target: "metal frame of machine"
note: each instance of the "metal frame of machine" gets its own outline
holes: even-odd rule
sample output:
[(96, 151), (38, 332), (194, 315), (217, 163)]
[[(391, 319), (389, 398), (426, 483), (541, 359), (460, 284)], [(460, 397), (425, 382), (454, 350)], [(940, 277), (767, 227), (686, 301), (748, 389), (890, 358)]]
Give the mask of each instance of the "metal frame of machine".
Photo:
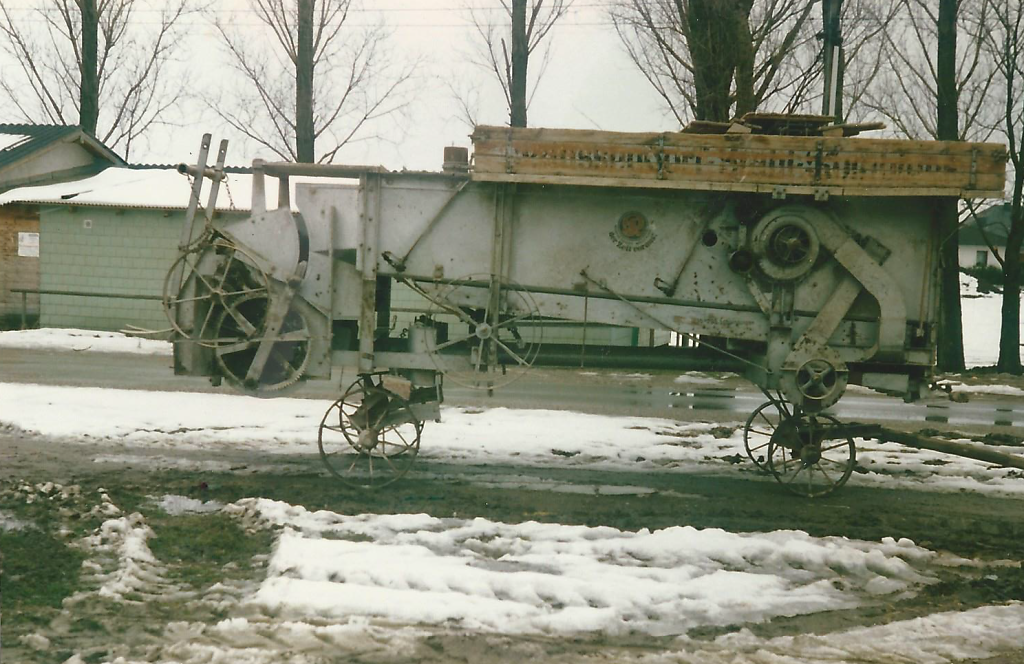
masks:
[[(557, 320), (670, 330), (697, 341), (705, 358), (711, 352), (760, 387), (768, 399), (748, 420), (743, 433), (750, 458), (794, 492), (808, 496), (825, 495), (845, 484), (855, 464), (854, 430), (824, 412), (853, 383), (912, 400), (926, 393), (931, 381), (938, 310), (939, 233), (930, 205), (935, 196), (979, 197), (1001, 195), (1006, 156), (1002, 145), (876, 140), (832, 136), (785, 136), (752, 134), (641, 134), (477, 127), (473, 166), (465, 149), (448, 149), (443, 172), (391, 172), (375, 167), (254, 162), (252, 215), (243, 221), (220, 222), (212, 217), (228, 144), (222, 141), (215, 165), (207, 165), (211, 138), (205, 136), (197, 165), (180, 167), (196, 177), (177, 259), (167, 276), (163, 301), (174, 330), (176, 372), (224, 379), (246, 392), (271, 395), (303, 379), (330, 379), (332, 366), (355, 368), (359, 378), (325, 414), (317, 434), (320, 454), (329, 471), (350, 484), (379, 487), (405, 474), (418, 452), (424, 421), (438, 418), (444, 380), (485, 389), (500, 388), (540, 361), (556, 365), (567, 349), (542, 347), (544, 325)], [(392, 289), (397, 283), (421, 299), (417, 314), (392, 333)], [(650, 361), (650, 349), (622, 349), (618, 363)], [(278, 207), (266, 209), (265, 178), (278, 180)], [(202, 224), (197, 220), (204, 178), (213, 181)], [(320, 179), (296, 186), (293, 211), (291, 179), (304, 176)], [(677, 365), (691, 355), (661, 356)]]

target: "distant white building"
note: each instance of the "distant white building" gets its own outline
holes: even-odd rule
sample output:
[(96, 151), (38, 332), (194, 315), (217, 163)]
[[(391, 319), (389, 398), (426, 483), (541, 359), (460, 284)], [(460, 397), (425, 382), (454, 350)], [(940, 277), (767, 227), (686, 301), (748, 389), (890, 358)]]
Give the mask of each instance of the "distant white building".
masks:
[(963, 224), (958, 234), (959, 240), (959, 267), (970, 267), (999, 266), (997, 259), (993, 256), (989, 243), (998, 250), (1001, 255), (1005, 250), (1010, 224), (1010, 203), (1004, 203), (991, 206)]

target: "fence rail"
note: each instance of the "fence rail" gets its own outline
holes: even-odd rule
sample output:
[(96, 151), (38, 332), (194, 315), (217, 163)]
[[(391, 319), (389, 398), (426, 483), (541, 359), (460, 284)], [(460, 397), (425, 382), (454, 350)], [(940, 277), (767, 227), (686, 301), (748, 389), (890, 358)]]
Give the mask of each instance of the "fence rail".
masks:
[(21, 329), (27, 329), (28, 294), (45, 295), (58, 295), (78, 297), (86, 297), (141, 300), (154, 300), (159, 301), (163, 299), (161, 295), (150, 295), (96, 292), (62, 290), (52, 289), (37, 289), (11, 288), (9, 292), (21, 294), (22, 305), (21, 312)]

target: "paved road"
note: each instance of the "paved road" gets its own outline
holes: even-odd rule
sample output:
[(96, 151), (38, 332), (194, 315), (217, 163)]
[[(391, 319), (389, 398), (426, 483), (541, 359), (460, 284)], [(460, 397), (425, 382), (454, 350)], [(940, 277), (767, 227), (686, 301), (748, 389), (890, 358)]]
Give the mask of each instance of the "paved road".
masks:
[[(679, 372), (656, 372), (643, 375), (561, 369), (535, 369), (518, 382), (498, 390), (492, 395), (456, 386), (446, 386), (446, 401), (453, 405), (502, 406), (517, 408), (560, 408), (599, 413), (643, 415), (687, 420), (696, 419), (742, 421), (766, 398), (743, 379), (730, 379), (715, 385), (687, 385), (673, 382)], [(170, 357), (89, 352), (0, 349), (0, 381), (152, 390), (230, 392), (230, 386), (212, 387), (207, 379), (173, 375)], [(844, 421), (865, 421), (946, 424), (970, 428), (1024, 428), (1024, 399), (973, 394), (970, 403), (955, 403), (943, 398), (910, 404), (886, 396), (849, 393), (830, 411)], [(341, 388), (356, 377), (350, 370), (343, 375), (337, 371), (331, 381), (311, 381), (288, 392), (289, 397), (330, 399), (339, 395)]]

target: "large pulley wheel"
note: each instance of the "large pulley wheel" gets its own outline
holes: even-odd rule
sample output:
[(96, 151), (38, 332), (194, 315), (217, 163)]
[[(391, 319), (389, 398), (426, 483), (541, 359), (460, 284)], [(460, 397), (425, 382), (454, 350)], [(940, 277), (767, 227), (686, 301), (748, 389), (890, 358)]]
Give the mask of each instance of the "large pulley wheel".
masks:
[(767, 465), (776, 480), (793, 493), (806, 497), (820, 497), (831, 493), (843, 486), (850, 477), (856, 462), (856, 449), (853, 439), (841, 431), (841, 423), (833, 416), (821, 414), (796, 413), (781, 418), (772, 431), (766, 450)]
[(234, 386), (249, 393), (276, 392), (294, 384), (303, 376), (310, 360), (312, 334), (307, 320), (299, 309), (289, 307), (275, 333), (269, 319), (272, 299), (265, 293), (252, 293), (226, 303), (214, 324), (214, 357), (220, 373)]
[(407, 401), (402, 397), (371, 382), (367, 376), (355, 382), (341, 398), (330, 406), (320, 424), (318, 434), (318, 445), (321, 459), (328, 471), (347, 485), (362, 488), (377, 488), (396, 481), (408, 472), (418, 454), (423, 423), (414, 416)]
[(162, 301), (163, 308), (172, 328), (180, 338), (188, 339), (205, 346), (218, 346), (214, 327), (224, 310), (241, 299), (261, 295), (265, 297), (269, 291), (269, 279), (252, 255), (225, 238), (215, 237), (196, 243), (178, 258), (165, 276)]
[(477, 389), (490, 389), (505, 386), (521, 377), (531, 368), (539, 353), (543, 332), (536, 303), (530, 293), (513, 282), (504, 279), (492, 286), (490, 275), (473, 275), (443, 284), (435, 289), (424, 288), (424, 292), (431, 302), (428, 315), (436, 323), (446, 323), (448, 338), (428, 340), (427, 352), (437, 369), (448, 380), (462, 386)]
[(818, 412), (836, 403), (846, 390), (848, 379), (848, 368), (841, 358), (832, 348), (818, 348), (804, 351), (797, 350), (787, 359), (783, 367), (780, 382), (780, 389), (788, 400), (800, 406), (802, 410)]

